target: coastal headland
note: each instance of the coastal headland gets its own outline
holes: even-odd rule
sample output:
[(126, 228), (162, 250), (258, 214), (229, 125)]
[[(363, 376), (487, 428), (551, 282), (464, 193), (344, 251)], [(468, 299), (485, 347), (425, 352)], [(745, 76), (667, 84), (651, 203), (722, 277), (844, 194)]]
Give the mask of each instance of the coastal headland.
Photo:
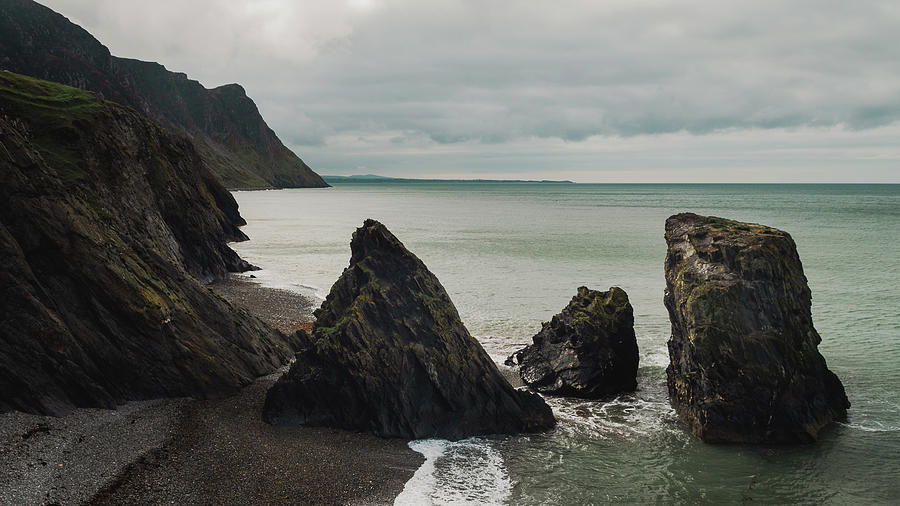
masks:
[[(894, 303), (900, 270), (894, 256), (898, 186), (686, 185), (686, 172), (674, 175), (677, 185), (581, 184), (581, 172), (541, 163), (540, 144), (558, 137), (549, 130), (491, 158), (506, 161), (490, 174), (576, 179), (456, 179), (477, 164), (446, 168), (423, 164), (403, 166), (402, 155), (434, 153), (447, 163), (457, 149), (492, 150), (514, 139), (472, 133), (419, 135), (375, 121), (378, 137), (313, 126), (330, 122), (327, 100), (292, 101), (271, 91), (303, 85), (271, 70), (220, 76), (212, 89), (161, 64), (114, 56), (98, 39), (60, 14), (31, 0), (0, 0), (0, 422), (0, 504), (453, 504), (734, 503), (897, 503), (898, 384)], [(288, 145), (331, 170), (346, 171), (318, 155), (348, 145), (375, 163), (354, 168), (417, 177), (318, 176)], [(367, 101), (386, 83), (401, 113), (410, 99), (390, 77), (379, 84), (367, 78), (385, 51), (363, 67)], [(569, 114), (556, 156), (612, 133), (581, 136)], [(285, 145), (267, 124), (247, 89), (282, 127)], [(319, 58), (367, 46), (328, 43)], [(453, 112), (480, 121), (463, 98)], [(708, 135), (673, 123), (676, 134)], [(399, 159), (389, 169), (378, 165), (384, 155)], [(355, 108), (350, 100), (338, 108), (349, 117)], [(192, 73), (223, 59), (207, 57)], [(315, 83), (330, 72), (305, 74)]]

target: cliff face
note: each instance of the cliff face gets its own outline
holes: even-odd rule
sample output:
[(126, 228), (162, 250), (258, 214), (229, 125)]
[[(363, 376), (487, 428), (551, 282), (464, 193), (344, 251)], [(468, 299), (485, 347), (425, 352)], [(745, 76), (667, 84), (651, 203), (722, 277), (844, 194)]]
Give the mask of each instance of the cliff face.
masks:
[(603, 397), (636, 390), (636, 376), (639, 360), (638, 350), (633, 325), (633, 309), (624, 290), (615, 286), (605, 293), (580, 287), (576, 295), (562, 312), (543, 324), (540, 332), (533, 337), (533, 344), (515, 353), (507, 363), (520, 365), (520, 374), (524, 382), (537, 391), (547, 394), (592, 398)]
[(0, 0), (0, 68), (97, 92), (102, 98), (132, 107), (162, 125), (191, 137), (206, 164), (227, 188), (280, 187), (324, 187), (328, 185), (291, 151), (284, 146), (260, 115), (256, 106), (239, 85), (227, 85), (209, 90), (183, 74), (171, 72), (160, 64), (110, 56), (110, 51), (87, 32), (59, 14), (30, 0)]
[(668, 388), (674, 408), (697, 436), (708, 442), (803, 442), (815, 440), (820, 430), (832, 420), (843, 418), (849, 405), (841, 382), (826, 366), (825, 360), (816, 348), (821, 340), (812, 323), (810, 292), (793, 239), (785, 232), (764, 226), (681, 213), (666, 220), (667, 245), (665, 302), (672, 325), (672, 336), (668, 344), (671, 362), (667, 370)]
[(317, 319), (312, 336), (303, 336), (306, 342), (294, 365), (268, 392), (263, 415), (271, 423), (291, 425), (320, 425), (367, 431), (383, 436), (411, 438), (460, 438), (478, 434), (530, 432), (551, 428), (555, 423), (551, 410), (537, 394), (513, 389), (477, 341), (468, 333), (440, 282), (415, 255), (409, 252), (382, 224), (369, 219), (353, 234), (351, 261), (316, 314)]
[(236, 227), (243, 224), (232, 196), (215, 180), (188, 139), (167, 132), (131, 109), (98, 100), (91, 92), (0, 71), (0, 255), (3, 259), (0, 334), (0, 410), (17, 409), (30, 412), (60, 414), (75, 406), (111, 407), (128, 399), (183, 395), (212, 396), (228, 393), (288, 360), (297, 344), (215, 296), (199, 282), (249, 267), (225, 243), (245, 237)]

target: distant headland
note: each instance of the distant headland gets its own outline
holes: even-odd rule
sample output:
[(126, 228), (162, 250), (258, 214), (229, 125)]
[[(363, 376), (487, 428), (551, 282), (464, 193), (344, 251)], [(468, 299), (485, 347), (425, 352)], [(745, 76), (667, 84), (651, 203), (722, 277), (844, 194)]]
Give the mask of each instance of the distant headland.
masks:
[(323, 175), (322, 178), (329, 184), (354, 183), (376, 184), (381, 183), (509, 183), (532, 184), (577, 184), (572, 181), (566, 180), (530, 180), (508, 179), (448, 179), (426, 178), (399, 178), (383, 176), (371, 174), (345, 176), (341, 175)]

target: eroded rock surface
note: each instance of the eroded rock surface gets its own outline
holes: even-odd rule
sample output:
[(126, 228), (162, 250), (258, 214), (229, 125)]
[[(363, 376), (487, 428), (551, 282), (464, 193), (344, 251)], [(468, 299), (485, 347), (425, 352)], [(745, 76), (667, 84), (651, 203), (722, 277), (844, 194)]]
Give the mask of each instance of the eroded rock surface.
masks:
[(437, 278), (380, 223), (369, 219), (353, 235), (351, 261), (316, 314), (317, 319), (311, 336), (300, 331), (306, 342), (294, 365), (268, 392), (263, 417), (272, 424), (325, 426), (366, 431), (388, 437), (457, 439), (478, 434), (530, 432), (551, 428), (555, 423), (551, 410), (537, 394), (512, 388), (477, 341), (465, 329), (452, 302)]
[(576, 295), (562, 312), (543, 324), (540, 332), (533, 337), (533, 344), (517, 352), (506, 362), (510, 365), (518, 364), (522, 380), (535, 390), (548, 394), (592, 398), (604, 397), (636, 390), (636, 375), (639, 359), (633, 324), (633, 311), (625, 291), (618, 287), (602, 292), (580, 287)]
[(833, 420), (845, 417), (849, 403), (840, 380), (829, 370), (817, 347), (821, 340), (811, 322), (811, 296), (794, 241), (788, 233), (764, 226), (690, 214), (678, 214), (667, 219), (665, 236), (669, 248), (665, 268), (667, 286), (664, 300), (670, 316), (673, 334), (668, 344), (671, 362), (666, 371), (671, 404), (696, 435), (707, 442), (784, 443), (816, 440), (821, 429)]
[(209, 172), (190, 140), (166, 131), (130, 108), (100, 100), (91, 92), (0, 71), (0, 290), (0, 411), (15, 410), (44, 414), (62, 414), (76, 407), (114, 407), (124, 401), (173, 396), (209, 397), (228, 394), (286, 362), (295, 351), (296, 337), (282, 335), (211, 293), (201, 282), (251, 267), (226, 245), (228, 241), (246, 239), (237, 227), (243, 224), (233, 198)]

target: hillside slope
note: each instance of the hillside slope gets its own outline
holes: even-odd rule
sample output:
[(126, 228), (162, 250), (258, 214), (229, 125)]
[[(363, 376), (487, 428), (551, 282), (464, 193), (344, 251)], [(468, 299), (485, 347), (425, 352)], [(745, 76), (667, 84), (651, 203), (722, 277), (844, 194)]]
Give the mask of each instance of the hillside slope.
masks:
[(290, 187), (327, 187), (326, 183), (279, 140), (261, 116), (255, 104), (239, 85), (233, 84), (208, 90), (182, 73), (170, 72), (160, 64), (110, 56), (109, 50), (89, 33), (63, 16), (31, 0), (0, 0), (0, 68), (14, 72), (97, 92), (102, 98), (132, 107), (164, 126), (185, 134), (193, 139), (202, 158), (225, 186), (231, 188)]
[(204, 397), (224, 395), (283, 364), (292, 356), (297, 343), (214, 295), (200, 282), (250, 267), (225, 244), (244, 237), (237, 227), (242, 224), (234, 199), (207, 170), (190, 140), (165, 130), (129, 108), (100, 100), (88, 91), (0, 71), (0, 256), (4, 267), (0, 274), (0, 409), (59, 414), (75, 406), (110, 407), (129, 399), (191, 395)]

